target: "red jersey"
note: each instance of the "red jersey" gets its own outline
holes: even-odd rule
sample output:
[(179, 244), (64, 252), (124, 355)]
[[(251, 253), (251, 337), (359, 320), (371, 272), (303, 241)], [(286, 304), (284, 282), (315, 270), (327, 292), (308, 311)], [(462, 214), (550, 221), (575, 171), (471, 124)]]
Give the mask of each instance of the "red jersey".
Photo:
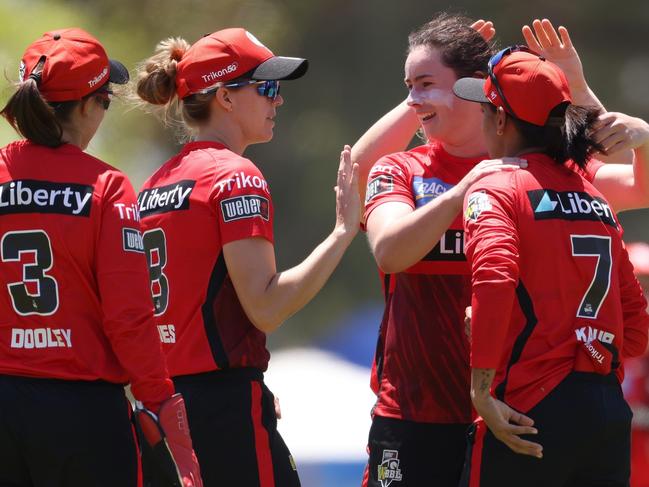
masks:
[(121, 172), (83, 152), (76, 146), (67, 144), (55, 149), (20, 140), (0, 149), (0, 281), (4, 284), (0, 296), (0, 374), (79, 380), (102, 380), (114, 383), (131, 383), (136, 398), (151, 404), (161, 402), (173, 394), (173, 386), (168, 377), (153, 322), (151, 301), (147, 293), (148, 278), (133, 188)]
[[(405, 271), (397, 274), (382, 275), (386, 301), (372, 373), (372, 387), (378, 398), (374, 411), (376, 415), (421, 422), (444, 423), (471, 423), (472, 409), (469, 393), (470, 387), (469, 344), (464, 329), (465, 308), (471, 304), (470, 270), (464, 254), (464, 231), (461, 215), (458, 215), (444, 235), (424, 259)], [(424, 205), (454, 186), (484, 157), (462, 158), (449, 155), (438, 141), (408, 151), (387, 156), (376, 162), (369, 174), (364, 222), (378, 205), (389, 202), (402, 202), (416, 209)], [(592, 178), (601, 165), (597, 160), (589, 165), (587, 176)]]
[[(465, 260), (462, 221), (459, 214), (442, 238), (420, 262), (403, 272), (384, 276), (386, 304), (373, 371), (376, 382), (372, 385), (378, 399), (373, 413), (382, 416), (422, 422), (445, 423), (469, 423), (472, 418), (469, 390), (469, 346), (463, 323), (466, 306), (470, 304), (469, 268)], [(376, 162), (369, 175), (366, 200), (365, 221), (376, 207), (386, 202), (402, 202), (416, 209), (428, 203), (454, 186), (483, 158), (460, 158), (449, 155), (438, 142), (405, 152), (389, 155)]]
[(474, 184), (465, 197), (466, 252), (472, 266), (473, 297), (471, 367), (497, 369), (493, 393), (516, 409), (526, 412), (540, 401), (573, 370), (600, 372), (608, 354), (612, 363), (643, 353), (646, 346), (649, 317), (645, 311), (647, 304), (622, 241), (622, 230), (613, 211), (594, 185), (542, 154), (527, 154), (528, 169), (490, 175)]
[(259, 170), (252, 162), (232, 152), (220, 143), (203, 141), (186, 144), (180, 153), (170, 159), (145, 182), (138, 199), (144, 233), (143, 238), (150, 269), (151, 291), (154, 299), (155, 317), (171, 375), (176, 376), (236, 367), (254, 367), (265, 370), (269, 359), (265, 334), (255, 327), (244, 312), (228, 273), (222, 250), (224, 244), (246, 238), (261, 237), (273, 242), (273, 208), (268, 184)]

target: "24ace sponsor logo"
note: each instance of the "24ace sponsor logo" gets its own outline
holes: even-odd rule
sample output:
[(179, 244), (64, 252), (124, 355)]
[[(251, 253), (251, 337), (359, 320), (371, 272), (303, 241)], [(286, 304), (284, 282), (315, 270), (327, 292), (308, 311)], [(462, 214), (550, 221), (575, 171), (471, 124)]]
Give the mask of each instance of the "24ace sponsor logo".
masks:
[(432, 201), (450, 189), (455, 185), (447, 183), (440, 179), (436, 178), (424, 178), (421, 176), (414, 176), (412, 185), (415, 198), (415, 203), (416, 207), (420, 207)]
[(378, 467), (378, 479), (380, 482), (382, 487), (387, 487), (395, 481), (402, 482), (403, 477), (398, 456), (398, 450), (383, 450), (382, 463)]

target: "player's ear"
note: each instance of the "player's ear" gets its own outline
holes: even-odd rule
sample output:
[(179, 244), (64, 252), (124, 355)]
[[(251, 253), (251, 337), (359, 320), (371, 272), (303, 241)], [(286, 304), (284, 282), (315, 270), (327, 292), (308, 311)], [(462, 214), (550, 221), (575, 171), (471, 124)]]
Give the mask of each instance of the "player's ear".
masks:
[(508, 119), (507, 114), (503, 107), (498, 107), (496, 113), (496, 130), (499, 135), (503, 135)]
[(214, 101), (221, 109), (227, 112), (231, 112), (233, 109), (232, 91), (228, 90), (228, 88), (222, 87), (217, 90), (215, 94)]

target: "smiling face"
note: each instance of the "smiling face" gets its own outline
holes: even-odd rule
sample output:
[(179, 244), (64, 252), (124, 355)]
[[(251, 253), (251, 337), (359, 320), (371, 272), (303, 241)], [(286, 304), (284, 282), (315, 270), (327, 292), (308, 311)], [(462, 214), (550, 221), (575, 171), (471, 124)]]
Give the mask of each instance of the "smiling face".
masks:
[(435, 139), (447, 144), (460, 145), (480, 137), (481, 116), (480, 109), (476, 104), (461, 100), (453, 94), (452, 89), (457, 77), (453, 70), (443, 64), (438, 50), (427, 46), (417, 46), (409, 53), (405, 65), (405, 83), (409, 93), (407, 100), (408, 104), (417, 114), (424, 132), (429, 140)]
[(258, 84), (253, 84), (242, 87), (231, 89), (231, 95), (233, 102), (233, 115), (240, 128), (242, 137), (246, 145), (267, 142), (271, 140), (273, 136), (273, 130), (277, 108), (283, 104), (283, 100), (282, 95), (278, 95), (274, 100), (258, 94)]

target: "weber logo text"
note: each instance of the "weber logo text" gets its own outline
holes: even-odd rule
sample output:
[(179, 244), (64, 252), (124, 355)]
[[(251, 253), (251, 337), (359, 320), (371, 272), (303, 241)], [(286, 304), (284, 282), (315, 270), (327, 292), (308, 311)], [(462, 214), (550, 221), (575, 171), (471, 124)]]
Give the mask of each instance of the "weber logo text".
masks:
[(54, 213), (75, 216), (89, 216), (90, 212), (93, 187), (88, 185), (31, 180), (16, 180), (0, 184), (0, 215), (22, 213)]
[(267, 221), (269, 220), (269, 200), (263, 197), (255, 195), (245, 195), (226, 199), (221, 201), (221, 209), (224, 222), (228, 222), (245, 218), (260, 217)]
[(144, 253), (144, 247), (142, 237), (140, 231), (130, 228), (123, 228), (123, 250), (128, 251), (140, 253)]
[(196, 181), (188, 180), (182, 180), (174, 184), (147, 189), (142, 191), (138, 197), (139, 212), (141, 217), (145, 217), (152, 214), (188, 209), (190, 204), (190, 196)]
[(536, 220), (556, 219), (573, 220), (581, 220), (600, 221), (617, 229), (617, 224), (615, 220), (614, 215), (607, 202), (603, 199), (598, 197), (594, 197), (587, 193), (574, 191), (560, 192), (548, 189), (542, 189), (528, 191), (527, 194)]

